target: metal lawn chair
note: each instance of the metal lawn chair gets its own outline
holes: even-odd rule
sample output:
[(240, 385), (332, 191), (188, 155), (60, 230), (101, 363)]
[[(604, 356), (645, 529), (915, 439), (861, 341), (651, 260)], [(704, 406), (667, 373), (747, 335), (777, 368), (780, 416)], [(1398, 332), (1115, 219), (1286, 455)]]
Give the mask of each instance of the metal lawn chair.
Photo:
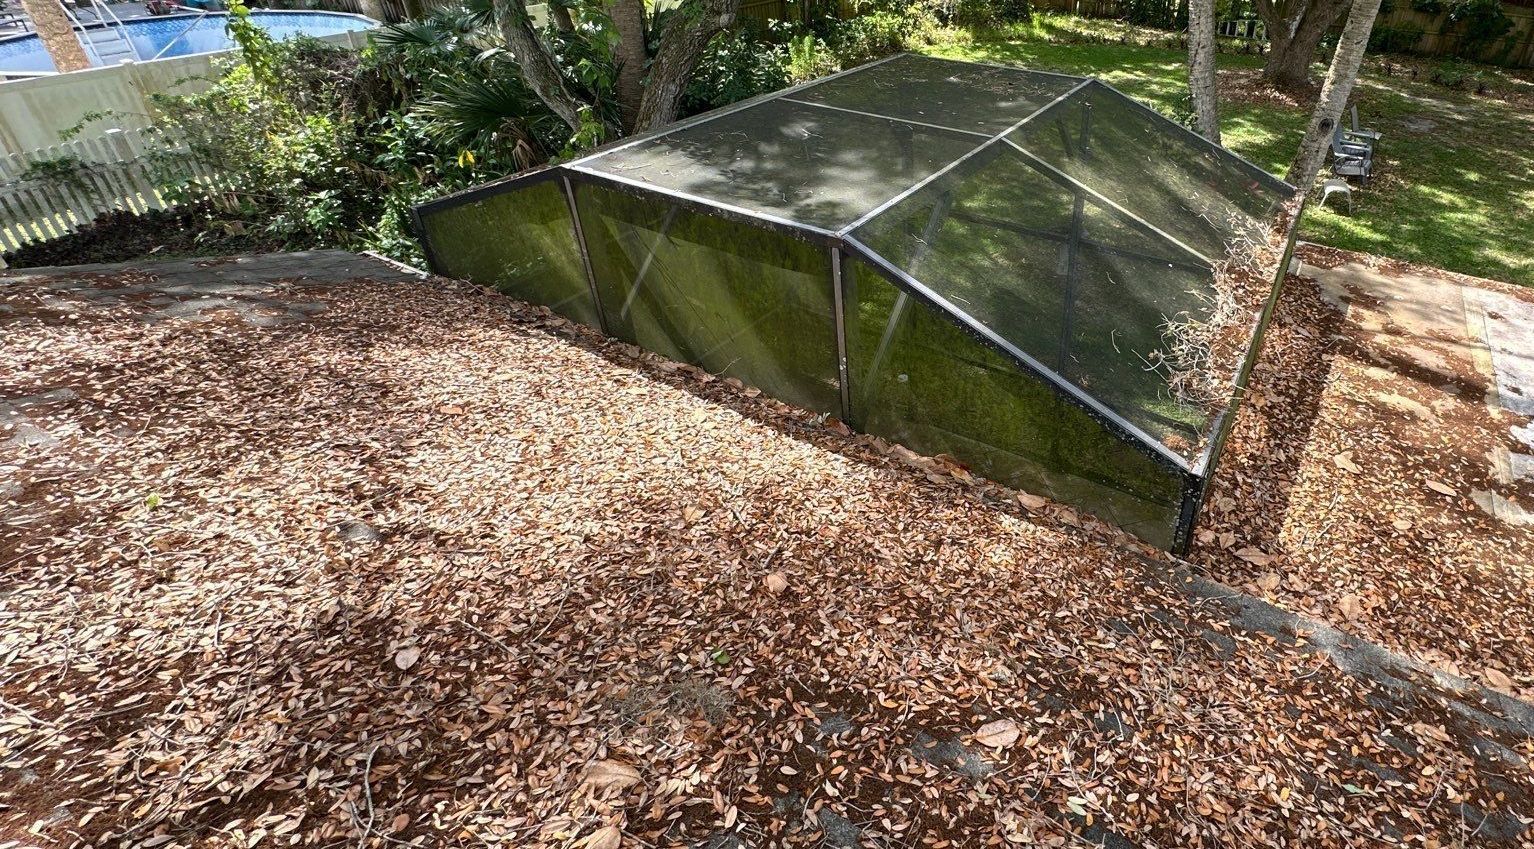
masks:
[(1332, 173), (1337, 176), (1344, 177), (1352, 176), (1360, 178), (1363, 184), (1367, 185), (1372, 173), (1372, 152), (1343, 144), (1340, 137), (1334, 135), (1331, 148), (1333, 156)]
[(1372, 141), (1348, 136), (1347, 132), (1339, 124), (1334, 128), (1332, 137), (1331, 146), (1334, 155), (1345, 155), (1372, 158), (1374, 148)]
[(1353, 104), (1350, 108), (1351, 129), (1345, 134), (1354, 139), (1367, 142), (1371, 147), (1383, 137), (1381, 133), (1371, 129), (1361, 129), (1360, 124), (1357, 104)]

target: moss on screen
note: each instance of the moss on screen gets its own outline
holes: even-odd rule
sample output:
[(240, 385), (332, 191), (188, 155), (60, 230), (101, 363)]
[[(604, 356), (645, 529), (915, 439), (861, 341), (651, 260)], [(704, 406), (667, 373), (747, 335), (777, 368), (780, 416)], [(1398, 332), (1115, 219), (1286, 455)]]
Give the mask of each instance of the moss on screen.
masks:
[(442, 273), (492, 287), (512, 297), (548, 306), (568, 318), (592, 326), (599, 326), (564, 193), (558, 181), (550, 180), (433, 211), (421, 218)]
[(908, 297), (860, 262), (851, 262), (844, 276), (849, 370), (854, 428), (895, 441), (924, 455), (950, 454), (980, 475), (1003, 484), (1078, 505), (1157, 545), (1170, 546), (1181, 506), (1181, 475), (1153, 460), (1046, 385), (923, 304)]
[(673, 359), (692, 363), (720, 376), (734, 377), (777, 398), (818, 412), (837, 413), (840, 404), (829, 250), (773, 231), (686, 211), (664, 201), (643, 199), (597, 186), (580, 185), (575, 193), (598, 290), (610, 334)]

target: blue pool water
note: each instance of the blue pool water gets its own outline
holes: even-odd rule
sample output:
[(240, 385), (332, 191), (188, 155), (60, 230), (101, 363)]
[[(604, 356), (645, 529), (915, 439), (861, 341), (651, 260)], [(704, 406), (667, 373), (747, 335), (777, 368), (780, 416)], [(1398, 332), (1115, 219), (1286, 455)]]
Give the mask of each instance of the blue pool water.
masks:
[[(123, 25), (141, 60), (149, 60), (169, 45), (161, 58), (231, 49), (233, 45), (225, 31), (225, 14), (212, 12), (199, 20), (197, 14), (181, 14), (125, 21)], [(250, 18), (278, 40), (298, 35), (322, 36), (371, 28), (377, 24), (363, 16), (325, 12), (275, 12), (255, 11)], [(53, 71), (54, 65), (36, 34), (0, 39), (0, 71)]]

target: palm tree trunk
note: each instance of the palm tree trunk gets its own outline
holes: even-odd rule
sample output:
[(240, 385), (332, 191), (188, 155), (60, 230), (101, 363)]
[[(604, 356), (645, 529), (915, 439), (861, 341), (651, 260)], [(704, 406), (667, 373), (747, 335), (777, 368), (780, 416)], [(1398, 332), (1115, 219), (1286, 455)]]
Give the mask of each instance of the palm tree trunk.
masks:
[(58, 0), (22, 0), (22, 6), (30, 18), (57, 71), (61, 73), (90, 68), (91, 64), (70, 22)]
[(1189, 0), (1188, 46), (1189, 84), (1199, 134), (1218, 145), (1221, 141), (1217, 102), (1217, 90), (1215, 30), (1215, 0)]
[(1285, 179), (1298, 187), (1303, 195), (1311, 191), (1343, 109), (1353, 90), (1361, 67), (1368, 39), (1381, 4), (1381, 0), (1355, 0), (1333, 57), (1327, 76), (1304, 138)]
[(644, 91), (645, 66), (647, 59), (644, 5), (642, 0), (613, 0), (609, 12), (618, 35), (618, 41), (614, 49), (616, 65), (616, 90), (625, 132), (632, 131), (637, 120)]

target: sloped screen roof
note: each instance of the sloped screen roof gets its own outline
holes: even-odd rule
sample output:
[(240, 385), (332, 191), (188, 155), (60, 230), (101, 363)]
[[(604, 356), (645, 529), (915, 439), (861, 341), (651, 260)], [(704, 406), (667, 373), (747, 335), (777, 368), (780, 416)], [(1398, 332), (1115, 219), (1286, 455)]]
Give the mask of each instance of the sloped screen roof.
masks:
[(1169, 389), (1163, 354), (1167, 329), (1173, 322), (1204, 319), (1214, 307), (1213, 270), (1247, 243), (1265, 241), (1292, 187), (1096, 80), (905, 54), (694, 120), (572, 163), (581, 171), (825, 236), (866, 252), (876, 264), (992, 334), (1008, 349), (1118, 416), (1143, 440), (1190, 466), (1212, 436), (1212, 407), (1179, 399)]

